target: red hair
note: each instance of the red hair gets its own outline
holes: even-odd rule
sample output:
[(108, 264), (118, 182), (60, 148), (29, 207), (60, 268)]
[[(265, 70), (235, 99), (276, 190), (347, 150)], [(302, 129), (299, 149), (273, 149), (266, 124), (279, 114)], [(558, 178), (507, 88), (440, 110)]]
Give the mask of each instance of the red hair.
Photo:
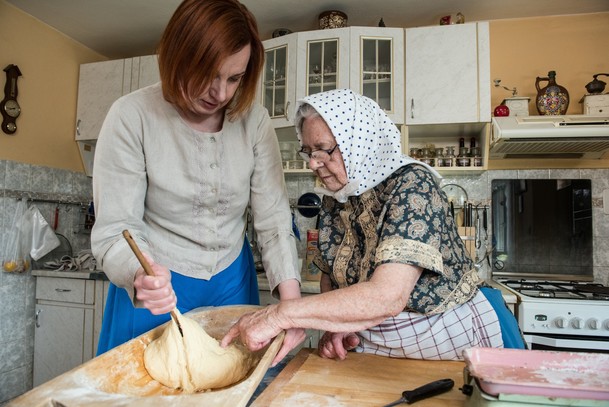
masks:
[(225, 59), (241, 50), (249, 44), (251, 48), (250, 59), (239, 87), (228, 106), (227, 115), (232, 119), (249, 110), (255, 98), (257, 83), (264, 61), (264, 49), (258, 33), (256, 20), (246, 7), (236, 0), (185, 0), (177, 8), (164, 31), (158, 49), (160, 75), (164, 98), (184, 111), (193, 111), (193, 101), (210, 86)]

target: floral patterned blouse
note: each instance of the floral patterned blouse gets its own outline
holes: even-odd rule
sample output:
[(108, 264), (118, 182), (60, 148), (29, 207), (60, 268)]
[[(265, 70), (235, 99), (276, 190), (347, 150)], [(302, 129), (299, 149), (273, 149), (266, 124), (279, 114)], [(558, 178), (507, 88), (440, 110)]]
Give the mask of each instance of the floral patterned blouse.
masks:
[(369, 280), (377, 266), (387, 263), (399, 263), (422, 267), (424, 270), (412, 293), (405, 310), (431, 315), (440, 313), (466, 302), (476, 294), (478, 286), (482, 283), (458, 233), (457, 227), (450, 213), (448, 200), (431, 173), (421, 165), (407, 165), (399, 169), (379, 185), (359, 196), (350, 197), (344, 205), (329, 197), (324, 197), (319, 224), (319, 251), (314, 261), (315, 265), (330, 276), (333, 289), (341, 288)]

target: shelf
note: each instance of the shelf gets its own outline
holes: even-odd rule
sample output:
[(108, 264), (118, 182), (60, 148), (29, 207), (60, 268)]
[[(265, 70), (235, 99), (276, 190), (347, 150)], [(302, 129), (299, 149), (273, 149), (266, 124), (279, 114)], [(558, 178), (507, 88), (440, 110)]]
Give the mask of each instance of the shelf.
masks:
[(477, 146), (481, 148), (483, 166), (454, 167), (433, 167), (441, 174), (476, 174), (486, 171), (488, 168), (490, 124), (482, 121), (481, 123), (441, 124), (417, 125), (401, 126), (402, 134), (402, 149), (403, 153), (409, 155), (411, 146), (418, 148), (431, 145), (444, 148), (448, 146), (455, 146), (455, 154), (458, 153), (459, 139), (464, 137), (465, 145), (469, 146), (470, 142), (470, 138), (474, 137), (477, 141)]
[(313, 171), (309, 169), (286, 169), (282, 172), (287, 175), (291, 174), (302, 175), (314, 175)]

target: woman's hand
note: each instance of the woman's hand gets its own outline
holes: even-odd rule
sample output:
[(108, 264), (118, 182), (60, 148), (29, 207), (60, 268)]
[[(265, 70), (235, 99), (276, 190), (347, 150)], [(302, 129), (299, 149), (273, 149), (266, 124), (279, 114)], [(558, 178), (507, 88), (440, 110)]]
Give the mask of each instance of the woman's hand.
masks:
[(221, 342), (221, 347), (226, 347), (237, 338), (240, 338), (242, 343), (251, 351), (257, 351), (268, 345), (273, 338), (274, 338), (283, 330), (279, 323), (279, 318), (277, 314), (278, 304), (273, 304), (255, 312), (245, 314), (232, 326), (224, 337)]
[(271, 367), (275, 366), (293, 349), (303, 342), (306, 337), (305, 329), (299, 328), (295, 328), (286, 330), (286, 334), (281, 347), (277, 354), (272, 362)]
[(359, 337), (354, 333), (343, 333), (325, 332), (319, 342), (318, 347), (318, 355), (324, 358), (344, 360), (347, 356), (347, 352), (355, 348), (360, 342)]
[(155, 275), (149, 277), (145, 272), (143, 268), (139, 268), (136, 272), (134, 284), (136, 298), (143, 303), (144, 307), (148, 309), (152, 314), (157, 315), (168, 313), (176, 307), (177, 299), (171, 284), (171, 274), (168, 268), (155, 263), (149, 255), (143, 254), (150, 265)]

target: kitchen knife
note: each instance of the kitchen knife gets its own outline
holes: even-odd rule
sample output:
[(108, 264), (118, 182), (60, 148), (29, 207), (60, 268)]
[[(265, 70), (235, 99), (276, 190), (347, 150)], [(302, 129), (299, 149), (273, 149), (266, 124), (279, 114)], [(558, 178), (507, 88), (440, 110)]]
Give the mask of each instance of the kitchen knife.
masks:
[(454, 385), (454, 381), (448, 378), (447, 379), (443, 379), (432, 382), (412, 390), (403, 391), (401, 398), (392, 403), (388, 404), (382, 407), (389, 407), (396, 406), (403, 403), (411, 404), (417, 401), (446, 392), (452, 389)]

